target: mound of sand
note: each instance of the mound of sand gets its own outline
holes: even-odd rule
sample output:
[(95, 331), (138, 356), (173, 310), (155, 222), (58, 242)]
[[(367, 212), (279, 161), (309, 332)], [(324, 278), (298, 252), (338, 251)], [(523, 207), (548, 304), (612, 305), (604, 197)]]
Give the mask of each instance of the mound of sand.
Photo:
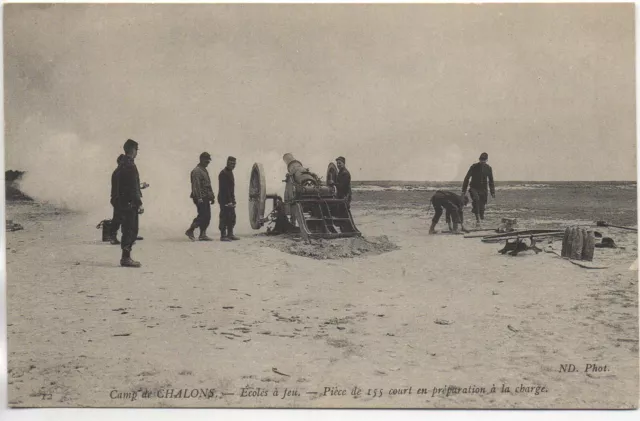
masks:
[(264, 244), (290, 254), (322, 260), (329, 259), (354, 258), (359, 256), (377, 255), (400, 248), (386, 237), (388, 236), (343, 238), (328, 240), (321, 239), (313, 240), (309, 243), (305, 242), (300, 238), (285, 236), (271, 237), (266, 241), (265, 239)]

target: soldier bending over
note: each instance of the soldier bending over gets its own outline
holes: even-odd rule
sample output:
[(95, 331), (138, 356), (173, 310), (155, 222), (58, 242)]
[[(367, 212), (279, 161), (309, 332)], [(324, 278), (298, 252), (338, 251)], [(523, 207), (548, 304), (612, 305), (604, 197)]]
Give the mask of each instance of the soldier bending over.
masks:
[(469, 200), (467, 196), (465, 195), (460, 196), (453, 192), (437, 190), (431, 199), (431, 203), (434, 208), (435, 212), (429, 232), (429, 234), (435, 234), (435, 227), (439, 220), (443, 212), (443, 207), (446, 211), (446, 221), (452, 233), (459, 233), (458, 228), (458, 222), (461, 226), (461, 230), (466, 232), (463, 221), (463, 208), (468, 204)]

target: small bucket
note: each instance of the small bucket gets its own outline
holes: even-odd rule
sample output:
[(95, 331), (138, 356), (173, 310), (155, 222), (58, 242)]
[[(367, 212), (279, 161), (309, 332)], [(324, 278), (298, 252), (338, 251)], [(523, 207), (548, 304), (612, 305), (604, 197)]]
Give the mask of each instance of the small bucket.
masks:
[(107, 242), (111, 240), (112, 230), (112, 220), (108, 219), (106, 219), (102, 221), (95, 227), (98, 229), (102, 228), (102, 240), (103, 242)]

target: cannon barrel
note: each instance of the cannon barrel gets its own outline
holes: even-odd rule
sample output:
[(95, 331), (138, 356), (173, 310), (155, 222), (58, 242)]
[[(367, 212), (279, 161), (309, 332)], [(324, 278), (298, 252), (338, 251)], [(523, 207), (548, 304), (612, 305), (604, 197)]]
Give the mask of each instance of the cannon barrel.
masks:
[(289, 174), (297, 184), (302, 185), (306, 185), (310, 184), (314, 185), (318, 185), (318, 181), (313, 175), (309, 173), (308, 169), (304, 168), (301, 162), (295, 159), (291, 153), (286, 153), (283, 157), (284, 162), (287, 166), (287, 170)]
[(287, 167), (289, 174), (293, 175), (298, 171), (303, 169), (302, 165), (299, 161), (295, 159), (291, 153), (286, 153), (283, 157), (283, 159)]
[[(334, 165), (330, 164), (327, 177), (332, 183), (324, 184), (319, 177), (305, 168), (291, 153), (287, 153), (282, 157), (287, 167), (285, 191), (283, 199), (276, 195), (267, 195), (266, 191), (264, 171), (261, 164), (255, 163), (251, 171), (249, 190), (249, 216), (252, 229), (258, 229), (268, 221), (277, 223), (270, 233), (289, 232), (300, 232), (303, 237), (308, 240), (312, 238), (336, 238), (361, 236), (360, 232), (356, 227), (349, 209), (349, 204), (345, 198), (336, 198), (336, 190), (333, 184), (337, 170)], [(274, 199), (274, 208), (267, 218), (264, 217), (265, 202), (268, 197)]]

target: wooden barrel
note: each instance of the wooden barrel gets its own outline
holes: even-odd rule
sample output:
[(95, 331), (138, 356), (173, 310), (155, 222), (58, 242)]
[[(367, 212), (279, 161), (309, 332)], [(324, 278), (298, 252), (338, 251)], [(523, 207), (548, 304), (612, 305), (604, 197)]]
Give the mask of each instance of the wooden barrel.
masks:
[(592, 229), (586, 229), (585, 232), (583, 245), (582, 256), (582, 260), (588, 261), (592, 261), (593, 259), (595, 248), (595, 238), (594, 233)]
[(595, 247), (595, 236), (592, 229), (587, 229), (576, 226), (566, 228), (563, 240), (561, 256), (575, 260), (581, 260), (592, 261), (593, 259)]
[(567, 257), (569, 256), (570, 242), (569, 240), (570, 238), (571, 229), (572, 228), (568, 227), (565, 229), (565, 233), (563, 238), (561, 256), (563, 257)]
[(584, 240), (583, 231), (580, 227), (572, 227), (570, 237), (570, 245), (569, 258), (575, 260), (582, 260), (582, 252)]

